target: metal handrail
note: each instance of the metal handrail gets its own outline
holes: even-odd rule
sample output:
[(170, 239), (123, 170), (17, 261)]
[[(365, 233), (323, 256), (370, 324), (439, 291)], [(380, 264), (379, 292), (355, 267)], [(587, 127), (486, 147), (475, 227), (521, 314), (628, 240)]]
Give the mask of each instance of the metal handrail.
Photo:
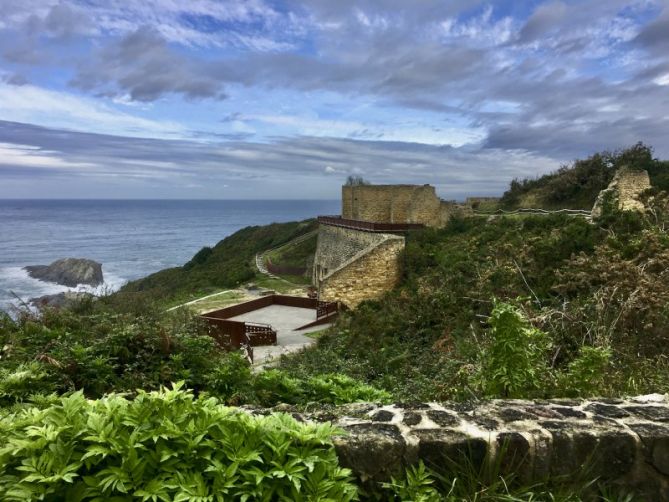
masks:
[(372, 232), (403, 232), (412, 230), (416, 230), (424, 228), (424, 224), (414, 223), (395, 223), (375, 222), (359, 220), (346, 219), (340, 216), (318, 216), (318, 222), (322, 224)]

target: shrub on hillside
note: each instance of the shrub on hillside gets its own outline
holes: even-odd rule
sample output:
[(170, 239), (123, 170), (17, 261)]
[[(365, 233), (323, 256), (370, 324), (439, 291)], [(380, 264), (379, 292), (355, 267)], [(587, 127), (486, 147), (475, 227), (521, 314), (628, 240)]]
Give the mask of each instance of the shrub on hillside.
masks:
[[(429, 229), (409, 234), (402, 258), (402, 284), (379, 300), (366, 302), (341, 317), (335, 327), (318, 339), (317, 346), (283, 359), (281, 368), (293, 376), (304, 377), (317, 373), (341, 373), (391, 392), (396, 399), (447, 400), (486, 396), (584, 396), (664, 392), (669, 384), (669, 360), (666, 349), (669, 330), (669, 239), (666, 233), (669, 211), (665, 195), (655, 192), (647, 195), (654, 199), (646, 213), (614, 212), (609, 220), (592, 224), (581, 218), (554, 215), (542, 216), (454, 219), (443, 229)], [(515, 382), (514, 368), (504, 368), (505, 357), (497, 357), (494, 364), (481, 357), (481, 349), (492, 347), (494, 339), (487, 324), (493, 311), (493, 297), (522, 309), (525, 330), (541, 330), (552, 348), (528, 355), (521, 369), (522, 382)], [(509, 385), (503, 385), (501, 371), (509, 376)], [(522, 337), (514, 342), (530, 349)], [(532, 374), (544, 377), (532, 382)]]
[(503, 195), (501, 203), (506, 208), (524, 207), (528, 206), (553, 208), (591, 209), (600, 191), (606, 188), (612, 179), (617, 169), (623, 166), (647, 170), (651, 178), (651, 184), (661, 189), (669, 189), (669, 167), (667, 163), (653, 159), (652, 149), (641, 142), (624, 150), (598, 153), (586, 159), (575, 161), (572, 165), (564, 166), (552, 173), (533, 179), (513, 180), (509, 188)]
[(25, 388), (26, 392), (3, 392), (5, 404), (12, 399), (19, 401), (26, 397), (29, 390), (33, 393), (65, 392), (73, 390), (83, 390), (87, 396), (97, 397), (109, 392), (131, 392), (138, 388), (155, 389), (171, 381), (185, 380), (191, 388), (201, 389), (205, 383), (205, 375), (226, 355), (218, 349), (212, 339), (202, 335), (202, 326), (197, 318), (180, 313), (170, 314), (148, 310), (139, 315), (115, 313), (99, 302), (89, 312), (47, 309), (39, 315), (24, 311), (15, 321), (10, 320), (0, 324), (0, 343), (3, 353), (0, 359), (0, 370), (10, 375), (36, 375)]

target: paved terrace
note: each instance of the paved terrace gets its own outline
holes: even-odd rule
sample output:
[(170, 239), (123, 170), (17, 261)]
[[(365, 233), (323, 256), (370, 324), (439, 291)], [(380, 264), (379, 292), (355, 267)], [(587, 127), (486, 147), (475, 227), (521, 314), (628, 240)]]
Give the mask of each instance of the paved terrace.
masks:
[(272, 359), (281, 355), (297, 351), (316, 341), (304, 334), (323, 330), (332, 324), (325, 324), (298, 331), (294, 330), (315, 320), (315, 309), (279, 305), (275, 304), (229, 318), (232, 321), (248, 322), (270, 324), (277, 333), (277, 346), (254, 346), (254, 365), (265, 365)]

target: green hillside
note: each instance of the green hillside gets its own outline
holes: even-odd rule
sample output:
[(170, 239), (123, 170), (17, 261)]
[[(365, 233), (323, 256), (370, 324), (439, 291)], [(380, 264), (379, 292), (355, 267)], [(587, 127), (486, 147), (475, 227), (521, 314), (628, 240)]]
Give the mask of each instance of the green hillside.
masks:
[[(441, 400), (493, 397), (532, 397), (636, 394), (669, 389), (669, 224), (669, 197), (655, 187), (645, 195), (648, 210), (645, 214), (613, 212), (594, 224), (581, 217), (561, 215), (453, 218), (444, 230), (427, 229), (409, 234), (402, 258), (403, 274), (400, 285), (377, 301), (367, 301), (345, 316), (311, 348), (283, 360), (281, 368), (298, 377), (315, 372), (338, 372), (389, 391), (398, 399)], [(651, 159), (649, 150), (639, 145), (613, 155), (599, 154), (555, 174), (511, 188), (506, 197), (507, 203), (515, 197), (542, 197), (558, 207), (585, 207), (608, 182), (614, 166), (631, 164), (648, 168), (653, 182), (666, 189), (668, 163)], [(582, 174), (598, 172), (600, 176), (588, 180)]]
[(625, 150), (598, 153), (584, 160), (577, 160), (571, 165), (565, 166), (552, 173), (539, 177), (512, 181), (509, 188), (502, 197), (501, 204), (505, 209), (530, 208), (559, 209), (565, 208), (574, 209), (591, 209), (599, 192), (609, 184), (618, 168), (625, 166), (647, 170), (653, 186), (661, 190), (669, 190), (669, 162), (654, 159), (651, 148), (639, 143), (633, 147)]
[(198, 297), (219, 289), (235, 287), (246, 281), (251, 281), (257, 276), (254, 262), (256, 253), (279, 246), (316, 229), (318, 225), (314, 219), (301, 222), (279, 223), (263, 226), (246, 227), (222, 240), (212, 248), (204, 247), (188, 262), (182, 266), (163, 270), (136, 281), (131, 282), (124, 286), (115, 296), (122, 297), (140, 296), (164, 303), (175, 300), (183, 300)]

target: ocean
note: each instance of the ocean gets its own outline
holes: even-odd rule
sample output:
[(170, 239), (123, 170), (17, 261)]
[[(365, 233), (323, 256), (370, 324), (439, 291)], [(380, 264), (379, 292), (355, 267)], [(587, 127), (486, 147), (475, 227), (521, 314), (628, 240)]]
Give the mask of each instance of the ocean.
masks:
[(190, 259), (202, 246), (212, 246), (225, 237), (246, 226), (301, 220), (314, 217), (320, 214), (339, 214), (340, 201), (288, 200), (251, 201), (213, 200), (0, 200), (0, 309), (9, 310), (21, 300), (64, 291), (91, 290), (83, 287), (69, 288), (32, 279), (22, 268), (27, 265), (48, 264), (59, 258), (71, 257), (92, 259), (102, 263), (105, 282), (98, 290), (116, 290), (125, 283), (165, 268), (181, 265)]

